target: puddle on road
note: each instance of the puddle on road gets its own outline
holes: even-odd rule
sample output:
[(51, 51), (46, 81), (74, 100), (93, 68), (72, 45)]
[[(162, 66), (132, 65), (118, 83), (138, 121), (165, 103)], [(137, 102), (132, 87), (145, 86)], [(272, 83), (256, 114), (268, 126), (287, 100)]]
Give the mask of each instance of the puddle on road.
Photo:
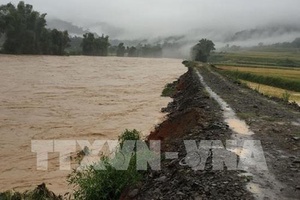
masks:
[(300, 126), (300, 119), (296, 120), (298, 121), (291, 122), (291, 125), (298, 126)]
[(225, 121), (231, 129), (235, 132), (239, 134), (249, 135), (253, 135), (254, 133), (251, 131), (249, 129), (245, 122), (245, 121), (240, 120), (236, 118), (227, 118), (229, 119), (225, 119)]
[(236, 115), (236, 114), (230, 106), (207, 85), (204, 80), (201, 74), (196, 70), (196, 72), (202, 84), (213, 99), (217, 101), (223, 111), (224, 120), (227, 124), (231, 130), (232, 130), (237, 134), (248, 135), (252, 135), (254, 134), (249, 128), (245, 121), (239, 119)]
[(261, 189), (258, 184), (252, 183), (250, 183), (246, 186), (249, 191), (255, 194), (259, 194), (262, 193)]

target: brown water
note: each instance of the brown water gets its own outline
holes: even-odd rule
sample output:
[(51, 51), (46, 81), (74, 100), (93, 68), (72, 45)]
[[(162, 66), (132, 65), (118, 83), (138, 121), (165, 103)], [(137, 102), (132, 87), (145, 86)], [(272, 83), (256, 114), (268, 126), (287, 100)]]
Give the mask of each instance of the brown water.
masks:
[(3, 191), (8, 189), (25, 190), (43, 182), (49, 185), (50, 189), (58, 193), (64, 193), (68, 188), (65, 178), (70, 171), (60, 171), (58, 167), (58, 154), (54, 153), (49, 154), (50, 161), (48, 171), (36, 171), (36, 154), (31, 152), (31, 140), (66, 139), (87, 139), (91, 141), (98, 139), (115, 139), (125, 129), (138, 129), (146, 136), (154, 126), (162, 120), (163, 116), (160, 112), (161, 107), (166, 106), (170, 99), (159, 97), (165, 84), (172, 81), (187, 70), (181, 65), (181, 60), (171, 59), (156, 59), (101, 57), (61, 57), (39, 56), (1, 56), (0, 58), (0, 161), (0, 190)]

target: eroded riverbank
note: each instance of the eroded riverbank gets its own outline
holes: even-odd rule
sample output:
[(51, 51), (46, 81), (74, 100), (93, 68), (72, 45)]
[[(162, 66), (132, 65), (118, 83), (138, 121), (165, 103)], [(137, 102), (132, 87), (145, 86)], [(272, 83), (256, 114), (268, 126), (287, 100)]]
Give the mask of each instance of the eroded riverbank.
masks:
[[(299, 131), (299, 111), (295, 108), (279, 102), (275, 102), (260, 95), (249, 89), (240, 86), (205, 67), (196, 68), (203, 74), (203, 79), (212, 90), (226, 101), (234, 113), (240, 118), (246, 121), (248, 131), (252, 130), (251, 134), (237, 136), (238, 131), (230, 129), (224, 117), (227, 106), (223, 109), (210, 96), (201, 84), (196, 73), (191, 70), (180, 78), (177, 87), (178, 91), (174, 97), (174, 101), (165, 109), (170, 112), (167, 119), (150, 135), (149, 140), (158, 139), (163, 140), (163, 152), (178, 152), (179, 158), (171, 160), (166, 159), (162, 161), (162, 171), (149, 171), (144, 182), (138, 187), (131, 190), (128, 199), (133, 198), (134, 193), (136, 199), (252, 199), (298, 199), (300, 190), (299, 183)], [(257, 171), (254, 175), (238, 170), (227, 170), (226, 166), (221, 170), (213, 170), (211, 153), (201, 158), (202, 170), (194, 170), (182, 162), (188, 155), (183, 140), (195, 140), (199, 145), (202, 140), (220, 140), (224, 142), (232, 138), (239, 139), (253, 139), (261, 142), (263, 152), (267, 162), (268, 171)]]
[(201, 84), (197, 75), (191, 68), (187, 73), (180, 77), (177, 87), (177, 92), (174, 97), (174, 101), (168, 105), (166, 109), (169, 113), (167, 119), (157, 127), (155, 131), (150, 134), (148, 140), (162, 140), (162, 152), (178, 152), (178, 158), (174, 159), (162, 159), (162, 171), (149, 171), (140, 187), (134, 188), (130, 191), (138, 191), (138, 194), (132, 192), (128, 192), (127, 199), (224, 199), (253, 199), (251, 193), (247, 191), (246, 186), (249, 178), (239, 176), (240, 170), (226, 170), (226, 165), (223, 170), (217, 170), (213, 169), (212, 158), (212, 154), (203, 155), (199, 163), (200, 169), (196, 170), (184, 162), (187, 155), (186, 147), (183, 142), (189, 140), (195, 141), (198, 145), (201, 141), (208, 140), (216, 140), (224, 142), (231, 139), (231, 131), (223, 120), (223, 113), (217, 103), (209, 95)]

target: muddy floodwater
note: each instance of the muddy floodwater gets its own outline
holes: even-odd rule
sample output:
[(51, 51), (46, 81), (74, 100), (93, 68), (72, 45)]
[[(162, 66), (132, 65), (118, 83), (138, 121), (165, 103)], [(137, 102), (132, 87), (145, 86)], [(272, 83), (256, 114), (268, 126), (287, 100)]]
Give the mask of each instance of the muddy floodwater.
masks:
[(180, 60), (170, 59), (125, 58), (107, 57), (82, 57), (22, 56), (8, 56), (0, 55), (0, 162), (0, 191), (11, 189), (22, 191), (32, 188), (44, 182), (55, 192), (61, 194), (68, 190), (66, 177), (71, 171), (59, 171), (58, 153), (49, 153), (48, 171), (38, 171), (36, 167), (36, 154), (31, 152), (31, 140), (73, 140), (80, 139), (87, 140), (116, 139), (119, 134), (126, 129), (138, 129), (146, 136), (155, 125), (161, 121), (164, 115), (160, 111), (171, 99), (159, 97), (165, 84), (174, 80), (186, 71)]

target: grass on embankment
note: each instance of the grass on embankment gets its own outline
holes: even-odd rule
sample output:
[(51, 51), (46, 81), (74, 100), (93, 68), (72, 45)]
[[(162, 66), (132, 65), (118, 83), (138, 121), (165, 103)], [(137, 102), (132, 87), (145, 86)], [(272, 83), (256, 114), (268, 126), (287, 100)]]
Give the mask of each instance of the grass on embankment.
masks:
[(176, 90), (177, 92), (176, 87), (178, 83), (178, 80), (174, 81), (172, 82), (174, 83), (167, 83), (164, 88), (161, 94), (162, 97), (173, 97), (173, 96), (176, 92)]
[(176, 93), (176, 89), (177, 81), (172, 82), (174, 83), (170, 83), (166, 84), (162, 92), (161, 96), (164, 97), (171, 97)]

